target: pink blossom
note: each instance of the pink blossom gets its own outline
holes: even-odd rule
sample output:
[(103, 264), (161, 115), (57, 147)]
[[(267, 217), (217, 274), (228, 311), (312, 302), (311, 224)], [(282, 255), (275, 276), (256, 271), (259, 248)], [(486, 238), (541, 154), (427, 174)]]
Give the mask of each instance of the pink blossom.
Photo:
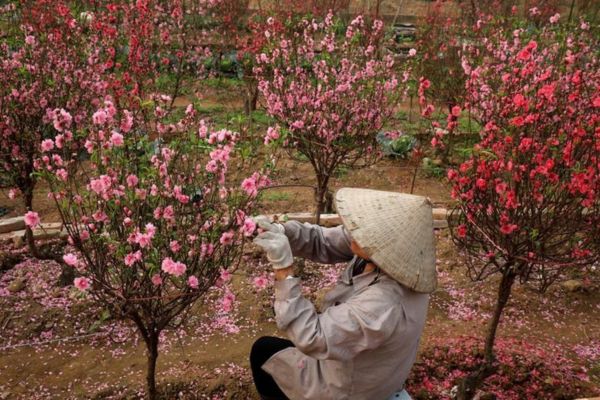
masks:
[(92, 117), (92, 120), (95, 125), (101, 125), (105, 124), (108, 118), (106, 111), (102, 109), (95, 112)]
[(511, 124), (517, 127), (523, 126), (525, 123), (525, 119), (521, 116), (517, 116), (511, 119)]
[(248, 195), (253, 197), (257, 195), (258, 192), (256, 184), (256, 180), (254, 177), (250, 177), (243, 180), (241, 186), (242, 188)]
[(169, 245), (170, 248), (173, 253), (178, 253), (181, 248), (181, 247), (180, 243), (176, 240), (172, 240)]
[(417, 50), (413, 48), (411, 48), (408, 53), (408, 54), (410, 57), (414, 57), (417, 53)]
[(125, 257), (124, 261), (126, 266), (131, 266), (142, 259), (142, 254), (140, 250), (137, 251), (132, 253), (128, 253)]
[(550, 20), (549, 18), (550, 23), (554, 24), (558, 22), (560, 18), (560, 14), (558, 13), (557, 13), (552, 16), (551, 15)]
[(157, 228), (151, 223), (147, 223), (145, 226), (145, 230), (147, 235), (151, 238), (152, 238), (155, 236)]
[(295, 120), (291, 125), (292, 128), (297, 129), (302, 129), (304, 126), (304, 122), (301, 120)]
[(93, 152), (94, 148), (94, 143), (89, 140), (86, 140), (84, 146), (89, 154), (91, 154)]
[(146, 248), (150, 245), (152, 237), (147, 234), (143, 234), (139, 232), (134, 236), (135, 243), (140, 244), (138, 245), (142, 248)]
[(198, 278), (196, 276), (192, 275), (191, 274), (188, 278), (188, 284), (191, 288), (196, 289), (198, 288), (199, 284)]
[(137, 176), (133, 174), (131, 174), (127, 176), (126, 181), (128, 186), (131, 187), (136, 187), (139, 182), (139, 180)]
[(253, 234), (256, 229), (256, 225), (255, 221), (251, 218), (245, 218), (242, 228), (242, 233), (243, 231), (244, 236), (249, 237)]
[(519, 93), (513, 97), (513, 103), (518, 107), (522, 107), (526, 108), (527, 102), (526, 98), (523, 95)]
[(124, 142), (124, 140), (123, 135), (117, 132), (113, 132), (110, 140), (112, 146), (117, 147), (123, 146)]
[(170, 257), (163, 259), (161, 266), (162, 271), (169, 274), (176, 276), (181, 276), (185, 273), (186, 269), (186, 265), (184, 263), (178, 262), (173, 261)]
[(61, 108), (61, 109), (54, 110), (53, 115), (53, 126), (58, 132), (62, 132), (70, 127), (72, 122), (72, 115), (65, 110)]
[(56, 171), (56, 177), (62, 181), (66, 181), (68, 178), (68, 172), (64, 169), (60, 169)]
[(515, 224), (505, 224), (501, 226), (500, 230), (503, 234), (508, 235), (518, 229), (518, 226)]
[(88, 290), (90, 286), (90, 282), (88, 278), (84, 277), (78, 277), (74, 279), (74, 286), (78, 289), (82, 291)]
[(220, 279), (224, 282), (228, 282), (231, 278), (232, 276), (230, 272), (226, 270), (222, 270), (220, 274)]
[(28, 211), (24, 216), (24, 221), (27, 226), (32, 228), (40, 224), (40, 218), (37, 212), (32, 211)]
[(42, 152), (47, 152), (52, 150), (53, 148), (54, 150), (54, 141), (51, 139), (46, 139), (41, 142), (41, 146)]
[(214, 160), (210, 160), (206, 165), (205, 167), (206, 171), (210, 173), (214, 173), (218, 170), (218, 166), (216, 161)]
[(156, 286), (160, 286), (162, 283), (162, 279), (160, 275), (158, 274), (154, 274), (151, 278), (151, 280), (152, 284)]
[(169, 221), (173, 221), (174, 219), (175, 214), (174, 211), (173, 206), (170, 205), (164, 208), (163, 215), (164, 219), (168, 220)]
[(78, 257), (74, 254), (70, 253), (68, 253), (63, 256), (63, 261), (68, 265), (74, 267), (79, 263)]
[(220, 238), (220, 243), (225, 246), (230, 245), (233, 243), (234, 233), (233, 231), (229, 231), (223, 233)]
[(267, 129), (267, 133), (264, 139), (264, 144), (268, 144), (272, 141), (277, 140), (280, 136), (279, 127), (270, 127)]
[(266, 288), (269, 282), (267, 278), (263, 276), (258, 276), (253, 279), (253, 283), (256, 289), (262, 290)]
[(121, 121), (120, 130), (125, 133), (126, 133), (130, 131), (133, 125), (133, 114), (129, 111), (124, 109), (123, 113), (125, 117), (124, 118), (122, 122)]
[(106, 175), (101, 175), (101, 176), (97, 178), (90, 181), (90, 187), (92, 191), (99, 195), (105, 194), (107, 192), (111, 185), (112, 181), (110, 177)]

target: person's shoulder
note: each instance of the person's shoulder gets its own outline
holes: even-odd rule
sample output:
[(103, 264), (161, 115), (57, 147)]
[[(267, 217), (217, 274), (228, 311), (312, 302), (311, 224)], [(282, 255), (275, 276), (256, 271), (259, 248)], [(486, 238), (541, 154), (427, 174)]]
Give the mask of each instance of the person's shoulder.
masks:
[(381, 301), (393, 304), (411, 302), (420, 300), (427, 301), (430, 295), (417, 292), (401, 284), (386, 274), (378, 279), (378, 282), (372, 285), (365, 290), (367, 296), (379, 297), (383, 299)]

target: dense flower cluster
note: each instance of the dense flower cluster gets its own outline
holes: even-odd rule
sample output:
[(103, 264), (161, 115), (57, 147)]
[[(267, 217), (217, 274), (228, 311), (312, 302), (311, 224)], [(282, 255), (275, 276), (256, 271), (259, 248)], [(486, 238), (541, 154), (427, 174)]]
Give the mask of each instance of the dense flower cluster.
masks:
[(453, 185), (452, 195), (460, 204), (461, 215), (454, 231), (457, 242), (487, 266), (493, 268), (500, 260), (516, 262), (523, 267), (518, 272), (523, 278), (540, 280), (543, 287), (555, 278), (548, 267), (588, 264), (598, 256), (597, 241), (600, 217), (600, 98), (597, 92), (600, 75), (598, 61), (592, 49), (594, 40), (583, 22), (578, 30), (561, 39), (559, 28), (548, 28), (530, 39), (524, 30), (514, 30), (508, 40), (501, 36), (488, 38), (485, 43), (489, 61), (479, 66), (464, 65), (468, 74), (469, 107), (482, 126), (481, 141), (475, 148), (473, 156), (459, 167), (448, 172), (448, 177)]
[(267, 40), (264, 52), (257, 55), (255, 72), (259, 77), (259, 88), (266, 100), (267, 111), (285, 128), (285, 132), (271, 129), (264, 142), (279, 140), (289, 148), (306, 156), (314, 167), (317, 180), (317, 203), (321, 212), (329, 179), (337, 167), (344, 164), (353, 165), (359, 160), (375, 156), (376, 134), (390, 116), (401, 89), (394, 71), (394, 62), (390, 56), (381, 56), (381, 45), (383, 34), (383, 22), (376, 20), (370, 25), (362, 16), (356, 17), (346, 28), (343, 35), (338, 34), (340, 23), (330, 12), (322, 21), (303, 19), (298, 21), (288, 20), (282, 29), (275, 19), (271, 18), (264, 33)]

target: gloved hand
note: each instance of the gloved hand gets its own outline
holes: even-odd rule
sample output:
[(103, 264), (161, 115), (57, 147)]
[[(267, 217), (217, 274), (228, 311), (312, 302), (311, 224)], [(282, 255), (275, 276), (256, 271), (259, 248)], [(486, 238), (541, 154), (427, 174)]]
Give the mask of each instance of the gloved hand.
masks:
[(258, 215), (260, 216), (252, 217), (252, 218), (259, 227), (266, 231), (274, 232), (279, 233), (285, 233), (285, 229), (283, 225), (278, 223), (272, 223), (268, 217), (263, 215)]
[(275, 270), (290, 267), (293, 263), (293, 257), (288, 238), (284, 233), (278, 231), (277, 226), (267, 231), (260, 233), (253, 241), (254, 243), (263, 248), (266, 252), (267, 258), (271, 263)]

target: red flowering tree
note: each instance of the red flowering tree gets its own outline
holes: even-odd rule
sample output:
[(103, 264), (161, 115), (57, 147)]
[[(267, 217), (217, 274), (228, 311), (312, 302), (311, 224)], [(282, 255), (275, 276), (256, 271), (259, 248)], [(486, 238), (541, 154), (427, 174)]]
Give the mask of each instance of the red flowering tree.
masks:
[[(91, 162), (84, 165), (66, 162), (56, 162), (55, 156), (45, 160), (41, 173), (49, 184), (58, 209), (69, 234), (69, 241), (76, 250), (64, 255), (64, 261), (79, 272), (74, 284), (118, 318), (126, 318), (134, 322), (147, 347), (147, 387), (149, 398), (157, 398), (155, 372), (160, 334), (179, 316), (181, 320), (191, 305), (215, 285), (223, 270), (231, 269), (241, 256), (243, 238), (253, 233), (256, 224), (248, 217), (254, 207), (257, 190), (268, 182), (256, 173), (243, 181), (243, 186), (227, 178), (229, 162), (235, 151), (237, 134), (226, 130), (212, 131), (202, 122), (198, 125), (193, 107), (188, 107), (182, 119), (165, 112), (169, 98), (156, 96), (151, 109), (132, 111), (118, 107), (108, 98), (93, 115), (93, 122), (83, 134)], [(179, 137), (167, 142), (161, 134), (157, 140), (150, 139), (151, 132), (175, 132)], [(69, 155), (64, 151), (61, 157), (66, 161)]]
[(483, 128), (480, 142), (475, 148), (472, 156), (456, 170), (450, 170), (448, 176), (453, 186), (452, 193), (458, 204), (451, 222), (454, 241), (467, 255), (469, 276), (473, 279), (485, 279), (492, 276), (500, 276), (496, 305), (485, 339), (484, 360), (481, 366), (461, 383), (459, 399), (473, 398), (476, 389), (495, 369), (494, 345), (498, 325), (515, 281), (535, 283), (543, 291), (567, 268), (584, 266), (596, 261), (600, 255), (600, 98), (599, 94), (600, 70), (597, 55), (593, 49), (598, 46), (597, 38), (585, 22), (570, 32), (551, 25), (540, 32), (520, 30), (499, 33), (487, 40), (485, 62), (479, 66), (468, 66), (468, 104)]
[(100, 75), (102, 70), (91, 53), (82, 31), (82, 27), (64, 1), (25, 0), (4, 11), (18, 22), (18, 29), (14, 29), (0, 40), (0, 75), (2, 79), (0, 90), (0, 173), (5, 184), (11, 187), (10, 196), (22, 195), (24, 205), (28, 212), (26, 216), (27, 229), (26, 236), (31, 253), (35, 256), (39, 256), (33, 237), (32, 230), (40, 221), (32, 206), (37, 177), (34, 173), (36, 160), (44, 156), (44, 152), (63, 145), (64, 141), (70, 139), (82, 120), (86, 119), (94, 101), (105, 90)]
[[(256, 72), (259, 77), (259, 87), (266, 100), (267, 111), (284, 127), (282, 141), (293, 157), (299, 153), (307, 159), (313, 167), (317, 181), (315, 195), (317, 207), (317, 222), (321, 213), (331, 206), (326, 201), (330, 180), (337, 168), (343, 165), (355, 167), (360, 160), (367, 163), (376, 159), (376, 134), (390, 116), (401, 91), (394, 73), (394, 63), (391, 57), (381, 55), (381, 44), (383, 37), (383, 22), (376, 21), (370, 26), (360, 15), (346, 27), (330, 13), (323, 21), (303, 19), (298, 21), (288, 20), (283, 31), (273, 32), (269, 27), (264, 33), (268, 39), (266, 50), (258, 56)], [(276, 26), (275, 20), (271, 19), (269, 25)]]

